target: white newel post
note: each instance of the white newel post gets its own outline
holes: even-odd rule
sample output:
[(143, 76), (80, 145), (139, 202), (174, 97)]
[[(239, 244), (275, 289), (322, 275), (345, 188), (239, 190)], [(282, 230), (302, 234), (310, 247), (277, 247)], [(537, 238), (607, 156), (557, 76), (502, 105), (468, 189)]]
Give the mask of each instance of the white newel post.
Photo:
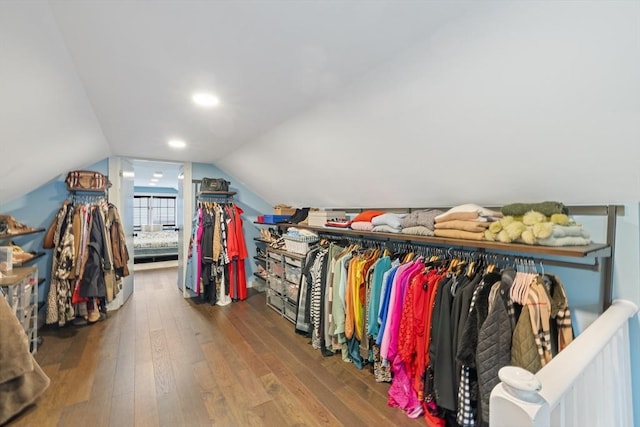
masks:
[(550, 408), (548, 404), (538, 393), (541, 389), (541, 383), (533, 374), (519, 367), (508, 366), (500, 369), (499, 376), (501, 383), (492, 390), (490, 401), (490, 426), (495, 427), (531, 426), (537, 427), (547, 426), (550, 418)]
[(633, 404), (632, 399), (629, 330), (628, 320), (638, 312), (638, 307), (630, 301), (616, 300), (602, 315), (549, 363), (534, 375), (523, 369), (514, 367), (501, 368), (499, 375), (501, 382), (492, 391), (490, 401), (490, 423), (492, 427), (602, 426), (631, 427), (633, 423)]

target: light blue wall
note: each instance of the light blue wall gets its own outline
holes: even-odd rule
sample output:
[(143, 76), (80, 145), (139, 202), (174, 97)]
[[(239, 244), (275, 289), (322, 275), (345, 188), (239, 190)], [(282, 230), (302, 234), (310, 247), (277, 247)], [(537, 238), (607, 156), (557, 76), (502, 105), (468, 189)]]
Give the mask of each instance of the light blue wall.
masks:
[[(625, 204), (625, 216), (618, 219), (618, 228), (616, 246), (614, 274), (614, 298), (626, 299), (632, 301), (640, 308), (640, 201)], [(634, 426), (640, 426), (640, 317), (636, 316), (630, 322), (631, 359), (632, 367), (632, 383), (634, 399)]]
[(244, 211), (243, 216), (243, 229), (249, 257), (245, 262), (245, 267), (247, 275), (247, 281), (258, 280), (252, 274), (257, 271), (255, 261), (253, 258), (256, 254), (256, 247), (254, 238), (260, 236), (260, 232), (258, 228), (253, 222), (257, 220), (257, 216), (273, 212), (273, 208), (268, 203), (246, 187), (235, 178), (229, 175), (214, 165), (210, 164), (197, 163), (193, 163), (193, 180), (199, 180), (205, 177), (212, 178), (223, 178), (230, 181), (230, 191), (235, 191), (234, 202)]
[[(64, 200), (68, 198), (69, 194), (64, 181), (66, 175), (62, 175), (55, 178), (33, 191), (0, 206), (0, 212), (11, 215), (19, 221), (30, 226), (47, 229), (53, 220)], [(47, 279), (38, 289), (38, 300), (41, 302), (45, 301), (48, 292), (51, 266), (51, 249), (46, 249), (46, 255), (29, 265), (37, 265), (39, 277)], [(14, 238), (14, 242), (27, 251), (43, 251), (42, 245), (45, 232), (37, 234)], [(108, 158), (82, 169), (96, 171), (108, 175)]]

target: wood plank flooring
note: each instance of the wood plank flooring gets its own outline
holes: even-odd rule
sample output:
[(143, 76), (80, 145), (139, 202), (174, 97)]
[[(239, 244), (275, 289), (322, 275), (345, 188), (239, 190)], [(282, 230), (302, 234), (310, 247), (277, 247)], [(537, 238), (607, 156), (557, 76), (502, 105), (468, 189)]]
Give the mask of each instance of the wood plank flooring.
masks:
[(279, 426), (416, 426), (424, 424), (422, 419), (411, 420), (402, 411), (386, 406), (388, 385), (375, 383), (372, 374), (342, 361), (341, 356), (325, 357), (311, 347), (308, 339), (294, 333), (293, 325), (265, 305), (265, 294), (252, 292), (247, 300), (221, 307), (184, 300), (177, 288), (177, 269), (135, 272), (135, 293), (119, 311), (110, 314), (107, 320), (86, 327), (42, 328), (43, 341), (36, 358), (51, 379), (51, 386), (37, 404), (9, 423), (10, 427), (33, 426)]

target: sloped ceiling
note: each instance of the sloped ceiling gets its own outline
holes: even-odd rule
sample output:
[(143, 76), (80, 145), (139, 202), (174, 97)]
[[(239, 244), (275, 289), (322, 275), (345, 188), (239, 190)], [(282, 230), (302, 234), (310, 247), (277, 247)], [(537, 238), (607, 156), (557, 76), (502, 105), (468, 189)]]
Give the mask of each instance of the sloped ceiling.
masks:
[(244, 179), (270, 202), (317, 206), (443, 206), (472, 202), (489, 205), (523, 201), (560, 200), (569, 204), (580, 204), (639, 201), (640, 195), (640, 2), (503, 2), (498, 9), (455, 17), (419, 43), (407, 47), (392, 61), (381, 65), (350, 85), (221, 159), (219, 166)]
[(39, 2), (8, 2), (0, 3), (0, 156), (2, 163), (0, 170), (0, 204), (36, 188), (52, 179), (64, 171), (77, 168), (109, 156), (111, 152), (92, 107), (64, 43), (48, 4)]
[[(160, 2), (108, 1), (75, 2), (64, 0), (51, 3), (64, 38), (111, 147), (117, 154), (143, 158), (193, 160), (216, 162), (227, 154), (316, 103), (321, 99), (393, 57), (406, 45), (416, 42), (442, 21), (464, 12), (464, 7), (442, 3), (342, 2), (243, 1), (239, 2), (197, 1), (164, 1)], [(199, 90), (209, 90), (218, 94), (223, 104), (215, 110), (198, 110), (190, 100), (191, 94)], [(183, 138), (188, 144), (188, 149), (177, 153), (166, 146), (171, 137)]]
[[(3, 156), (13, 159), (0, 173), (0, 180), (16, 184), (0, 187), (0, 203), (31, 189), (66, 171), (114, 155), (146, 159), (213, 162), (269, 201), (318, 206), (371, 205), (421, 206), (471, 201), (491, 203), (555, 198), (574, 203), (640, 199), (640, 169), (636, 168), (640, 130), (640, 95), (639, 2), (338, 1), (232, 1), (65, 1), (0, 3), (0, 137)], [(223, 101), (218, 109), (200, 110), (190, 102), (192, 92), (210, 89)], [(167, 147), (168, 138), (183, 138), (189, 146), (177, 152)]]

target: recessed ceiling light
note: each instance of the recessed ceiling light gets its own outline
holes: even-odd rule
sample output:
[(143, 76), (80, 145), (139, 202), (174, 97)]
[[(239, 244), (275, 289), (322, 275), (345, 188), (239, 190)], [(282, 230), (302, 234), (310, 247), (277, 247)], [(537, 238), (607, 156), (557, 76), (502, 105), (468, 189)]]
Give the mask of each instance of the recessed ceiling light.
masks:
[(203, 107), (210, 108), (218, 106), (220, 104), (220, 100), (217, 96), (210, 93), (200, 92), (202, 93), (195, 93), (192, 97), (192, 101), (197, 105)]
[(155, 172), (154, 174), (153, 172), (153, 177), (156, 178), (160, 178), (164, 175), (163, 174), (162, 172)]
[(149, 185), (152, 186), (156, 186), (156, 183), (154, 182), (150, 182)]
[(183, 180), (184, 178), (184, 173), (182, 172), (180, 172), (178, 176), (179, 181), (180, 180)]
[(185, 148), (186, 146), (186, 142), (182, 140), (176, 139), (171, 139), (173, 140), (169, 140), (168, 145), (173, 148), (178, 148), (176, 149)]
[(152, 178), (150, 181), (155, 183), (159, 181), (157, 178)]

